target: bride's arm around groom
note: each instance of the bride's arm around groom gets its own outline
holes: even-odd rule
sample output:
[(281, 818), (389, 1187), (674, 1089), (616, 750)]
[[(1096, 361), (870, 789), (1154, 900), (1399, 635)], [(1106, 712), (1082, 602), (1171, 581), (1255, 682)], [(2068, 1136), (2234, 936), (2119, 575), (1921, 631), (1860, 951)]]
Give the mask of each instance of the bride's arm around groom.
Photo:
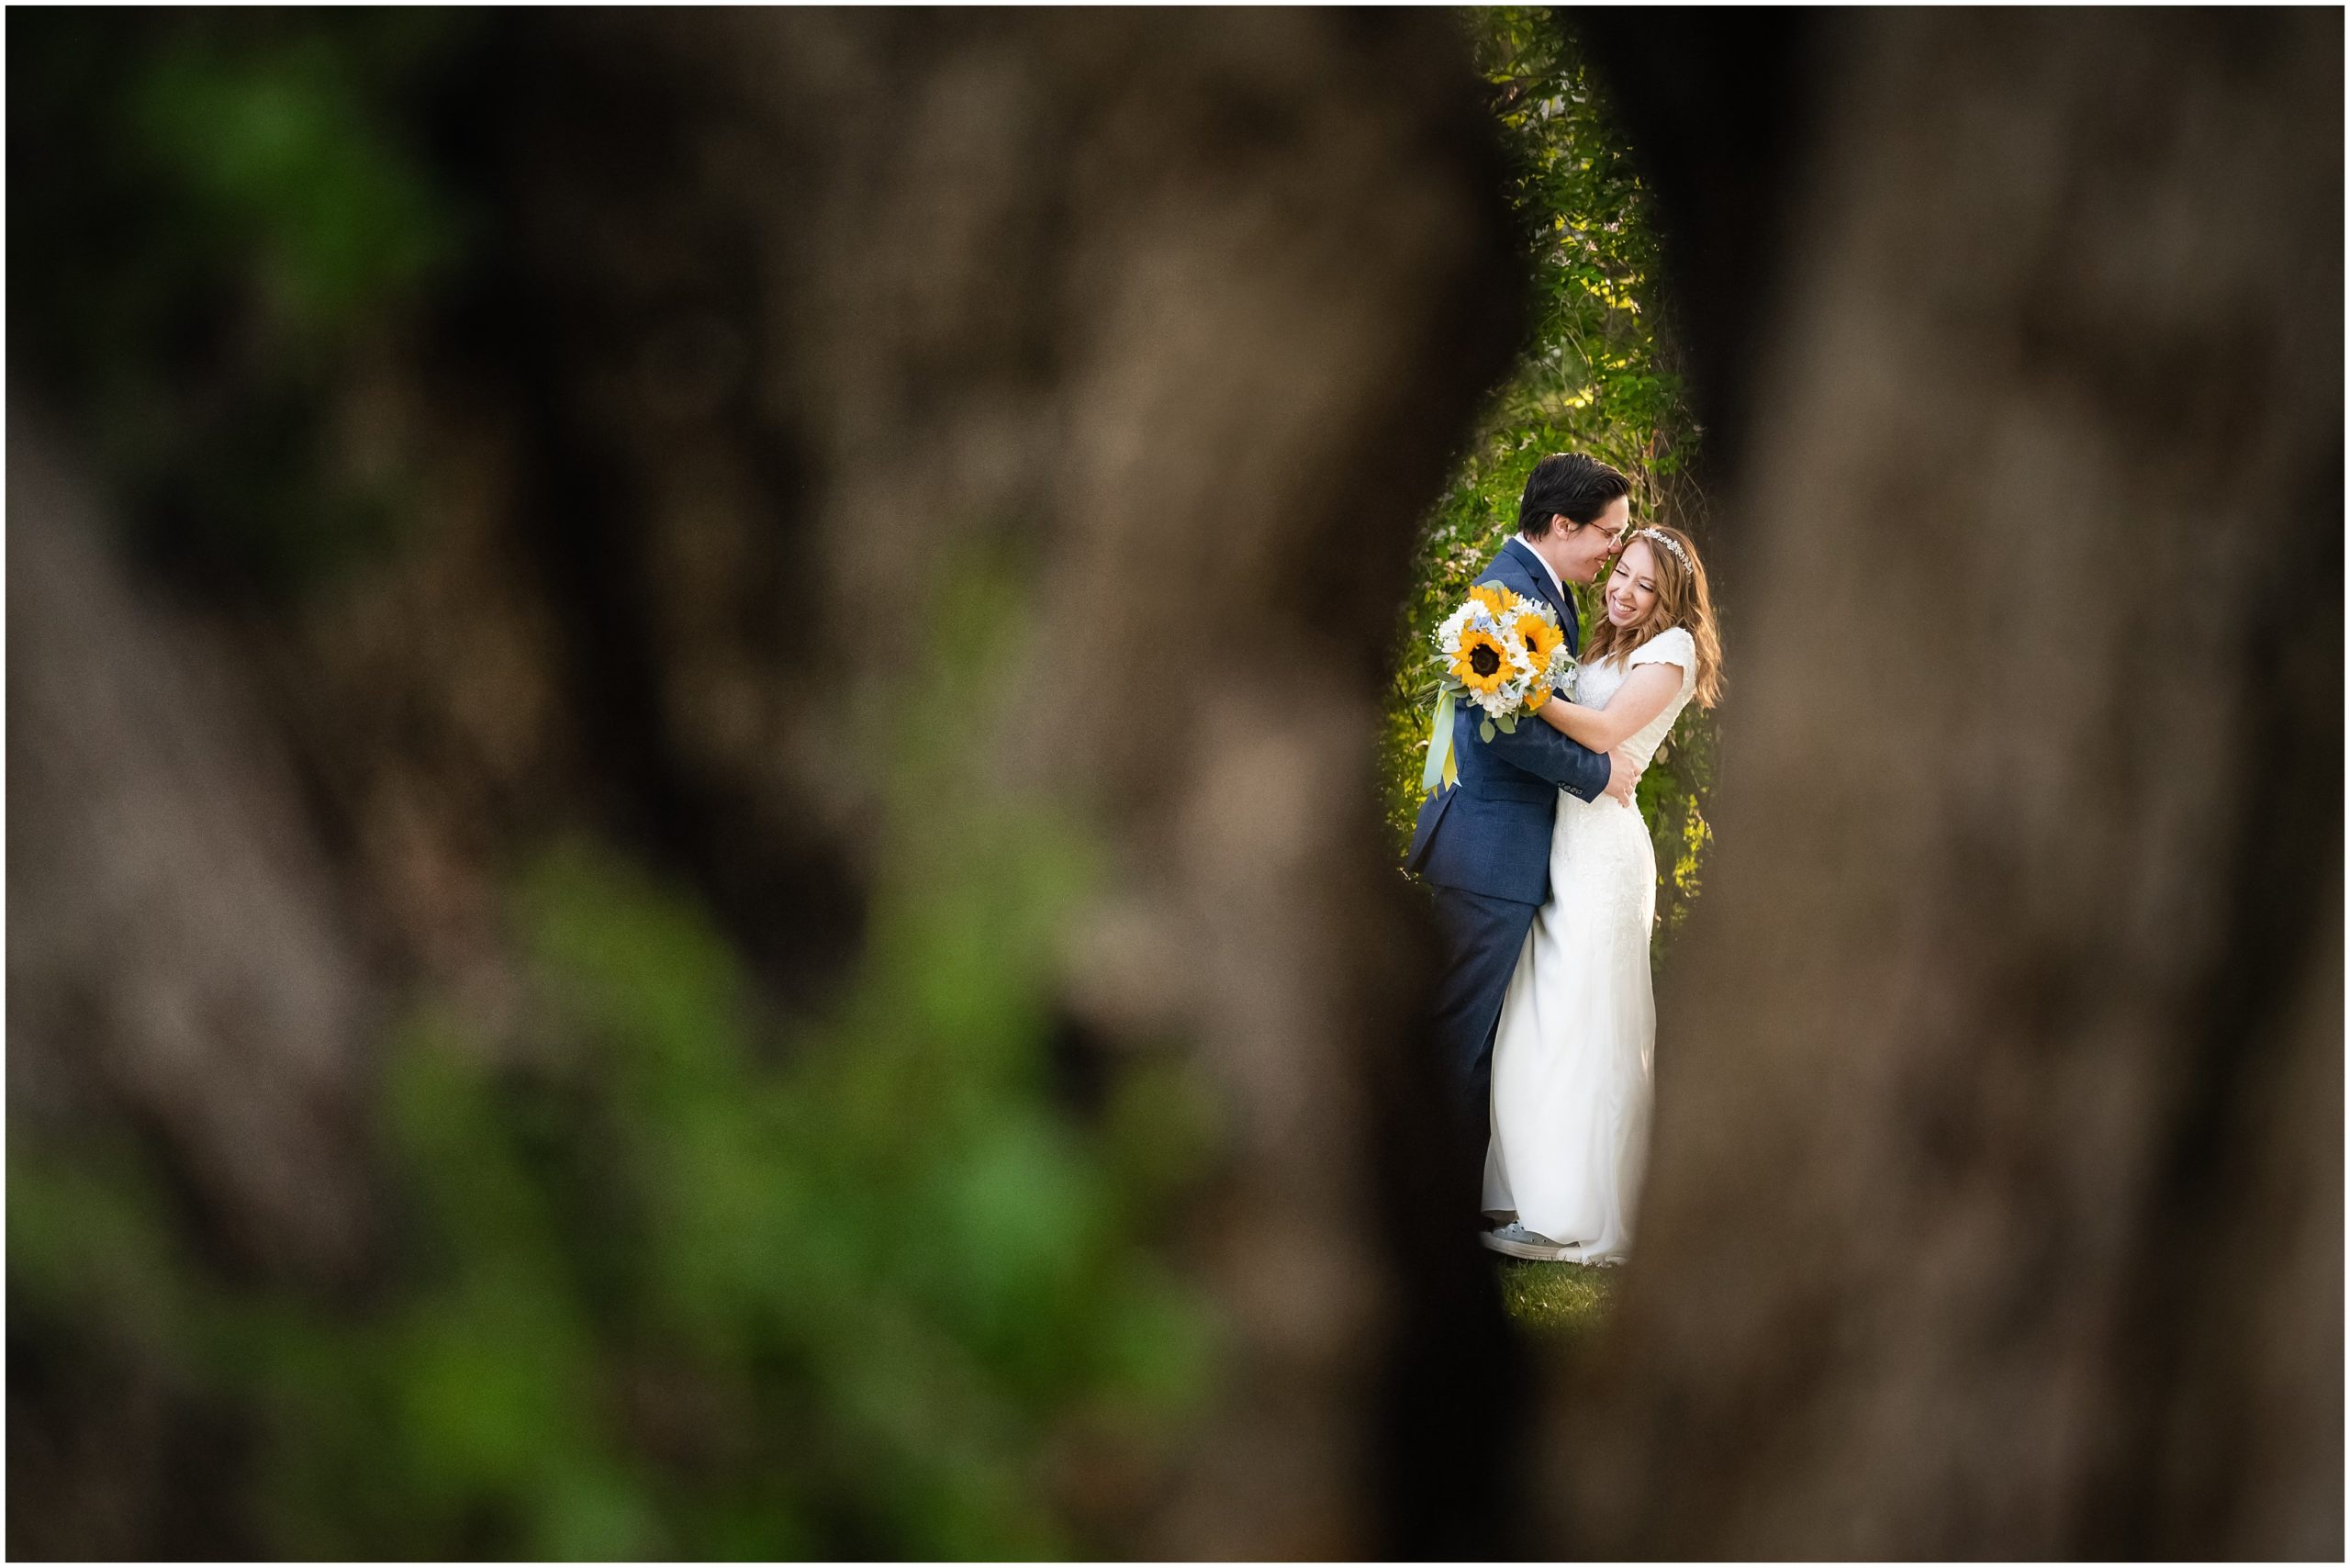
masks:
[(1557, 695), (1538, 711), (1550, 729), (1588, 749), (1611, 751), (1635, 735), (1658, 716), (1680, 691), (1684, 674), (1679, 664), (1653, 663), (1638, 667), (1602, 708), (1583, 707)]

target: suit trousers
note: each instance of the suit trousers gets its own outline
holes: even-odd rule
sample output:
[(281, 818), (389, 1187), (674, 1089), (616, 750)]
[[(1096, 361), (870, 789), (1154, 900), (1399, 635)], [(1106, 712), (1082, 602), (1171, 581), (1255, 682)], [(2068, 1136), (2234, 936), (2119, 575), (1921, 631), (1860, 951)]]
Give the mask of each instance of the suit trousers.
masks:
[(1481, 1201), (1483, 1165), (1489, 1131), (1492, 1056), (1504, 999), (1539, 906), (1442, 886), (1435, 888), (1435, 912), (1443, 968), (1432, 1001), (1429, 1034), (1445, 1088), (1459, 1167), (1457, 1174), (1472, 1202)]

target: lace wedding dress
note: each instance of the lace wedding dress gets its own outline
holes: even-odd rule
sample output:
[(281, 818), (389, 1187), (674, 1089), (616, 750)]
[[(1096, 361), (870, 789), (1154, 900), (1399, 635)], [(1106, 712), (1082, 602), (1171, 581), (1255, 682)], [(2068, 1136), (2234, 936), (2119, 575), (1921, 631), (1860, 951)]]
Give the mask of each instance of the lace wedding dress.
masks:
[[(1604, 794), (1589, 803), (1561, 791), (1550, 848), (1550, 894), (1536, 917), (1505, 997), (1492, 1063), (1492, 1118), (1483, 1199), (1487, 1213), (1562, 1245), (1555, 1250), (1501, 1249), (1585, 1262), (1619, 1262), (1629, 1249), (1631, 1219), (1644, 1163), (1652, 1088), (1654, 1016), (1650, 955), (1656, 875), (1651, 836), (1639, 812)], [(1695, 651), (1689, 632), (1675, 627), (1647, 640), (1626, 658), (1579, 669), (1572, 699), (1583, 707), (1604, 707), (1639, 665), (1664, 662), (1682, 670), (1680, 692), (1623, 747), (1644, 768), (1690, 698), (1695, 680)]]

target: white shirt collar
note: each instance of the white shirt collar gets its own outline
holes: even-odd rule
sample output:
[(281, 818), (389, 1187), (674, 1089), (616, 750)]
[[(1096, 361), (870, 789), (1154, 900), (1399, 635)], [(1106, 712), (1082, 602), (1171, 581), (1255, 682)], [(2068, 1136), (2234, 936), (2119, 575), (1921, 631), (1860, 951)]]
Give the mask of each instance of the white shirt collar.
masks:
[(1546, 559), (1519, 535), (1513, 535), (1511, 542), (1516, 544), (1539, 565), (1550, 580), (1559, 598), (1563, 602), (1566, 599), (1562, 580)]

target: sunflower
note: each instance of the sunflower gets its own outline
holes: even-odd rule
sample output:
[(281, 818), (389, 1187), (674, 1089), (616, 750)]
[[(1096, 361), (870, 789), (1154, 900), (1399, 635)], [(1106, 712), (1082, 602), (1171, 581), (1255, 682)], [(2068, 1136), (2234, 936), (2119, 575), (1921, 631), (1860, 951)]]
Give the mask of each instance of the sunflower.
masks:
[(1517, 673), (1504, 644), (1491, 633), (1475, 629), (1462, 631), (1458, 652), (1451, 660), (1451, 674), (1472, 692), (1487, 696), (1504, 686)]
[(1555, 651), (1563, 641), (1563, 633), (1546, 617), (1528, 607), (1505, 625), (1526, 648), (1531, 666), (1538, 671), (1547, 668)]
[(1469, 589), (1470, 600), (1485, 605), (1496, 621), (1505, 622), (1511, 612), (1516, 596), (1509, 590), (1495, 584), (1479, 584)]

